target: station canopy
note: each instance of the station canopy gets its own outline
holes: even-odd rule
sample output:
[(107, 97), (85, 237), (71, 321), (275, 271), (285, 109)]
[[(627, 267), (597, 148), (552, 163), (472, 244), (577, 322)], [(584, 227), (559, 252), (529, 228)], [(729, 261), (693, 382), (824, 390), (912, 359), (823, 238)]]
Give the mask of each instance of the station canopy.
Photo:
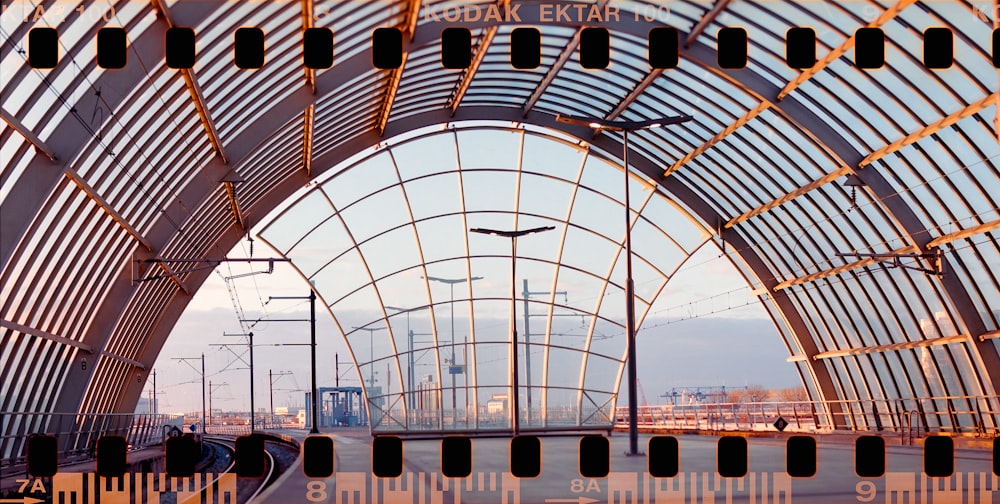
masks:
[[(211, 272), (170, 260), (222, 258), (252, 231), (293, 264), (314, 289), (351, 348), (375, 431), (509, 429), (512, 288), (517, 318), (521, 425), (539, 429), (607, 427), (613, 422), (625, 367), (624, 134), (558, 121), (557, 115), (627, 122), (690, 114), (692, 121), (628, 133), (628, 159), (637, 320), (641, 324), (677, 269), (701, 247), (713, 247), (735, 266), (771, 318), (808, 393), (833, 425), (870, 429), (872, 404), (896, 404), (907, 410), (980, 412), (981, 427), (1000, 425), (996, 386), (1000, 373), (1000, 153), (994, 20), (974, 4), (946, 1), (669, 1), (527, 2), (417, 1), (147, 1), (89, 2), (81, 12), (62, 2), (5, 4), (2, 20), (2, 288), (2, 412), (130, 412), (174, 323)], [(198, 58), (192, 69), (170, 68), (164, 59), (164, 38), (171, 27), (193, 28)], [(266, 50), (262, 68), (249, 70), (234, 66), (234, 32), (243, 26), (262, 29)], [(98, 67), (95, 39), (103, 26), (125, 28), (128, 62), (121, 70)], [(329, 27), (334, 41), (334, 66), (314, 71), (303, 66), (303, 31)], [(786, 33), (792, 27), (811, 27), (816, 36), (816, 64), (803, 70), (786, 65)], [(59, 63), (52, 69), (33, 69), (28, 62), (29, 29), (56, 27)], [(398, 69), (374, 67), (371, 34), (384, 26), (400, 29), (404, 51)], [(465, 69), (442, 66), (442, 31), (450, 26), (470, 29), (472, 58)], [(720, 68), (717, 34), (725, 27), (743, 27), (748, 37), (746, 66)], [(680, 58), (674, 69), (650, 66), (650, 29), (676, 27)], [(954, 60), (946, 69), (929, 69), (924, 62), (925, 29), (951, 28)], [(582, 68), (580, 57), (584, 28), (607, 28), (611, 63), (605, 68)], [(541, 42), (538, 67), (518, 70), (511, 65), (512, 31), (537, 28)], [(859, 69), (856, 30), (868, 27), (884, 32), (884, 66)], [(554, 230), (518, 238), (511, 280), (512, 240), (469, 232), (469, 228), (523, 229), (554, 226)], [(927, 413), (923, 421), (931, 429), (969, 428), (974, 417)], [(4, 436), (41, 431), (45, 416), (4, 423)], [(639, 344), (665, 344), (640, 334)]]

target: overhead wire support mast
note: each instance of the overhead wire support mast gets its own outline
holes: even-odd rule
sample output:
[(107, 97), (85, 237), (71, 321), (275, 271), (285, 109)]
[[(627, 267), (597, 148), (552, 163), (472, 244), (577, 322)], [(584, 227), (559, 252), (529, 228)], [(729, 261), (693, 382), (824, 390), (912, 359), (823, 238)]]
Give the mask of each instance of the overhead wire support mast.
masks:
[(310, 319), (265, 319), (274, 322), (310, 321), (310, 334), (311, 382), (310, 398), (311, 406), (311, 425), (310, 434), (318, 434), (318, 411), (316, 367), (316, 321), (315, 308), (316, 292), (311, 289), (308, 296), (269, 296), (267, 302), (277, 299), (288, 300), (309, 300), (310, 304)]
[[(924, 253), (837, 253), (836, 256), (841, 257), (850, 257), (860, 259), (870, 259), (880, 263), (886, 264), (886, 267), (891, 268), (899, 267), (922, 272), (931, 275), (939, 276), (943, 274), (942, 259), (943, 252), (940, 249), (934, 252)], [(925, 260), (931, 264), (931, 268), (926, 268), (916, 265), (903, 263), (902, 259)]]
[[(206, 427), (206, 404), (205, 400), (206, 390), (206, 385), (205, 378), (206, 380), (204, 353), (202, 353), (200, 357), (189, 357), (173, 358), (173, 360), (181, 361), (188, 365), (197, 371), (200, 372), (202, 384), (202, 416), (201, 420), (202, 426), (202, 435), (207, 434)], [(191, 360), (197, 360), (200, 359), (201, 365), (200, 371), (188, 361)]]
[[(474, 281), (483, 279), (483, 277), (477, 276), (450, 279), (430, 276), (420, 278), (449, 285), (450, 289), (450, 301), (451, 335), (450, 343), (451, 351), (451, 358), (449, 362), (449, 373), (451, 377), (452, 385), (452, 425), (454, 429), (457, 424), (457, 408), (456, 374), (462, 374), (467, 376), (465, 370), (466, 363), (463, 357), (463, 364), (460, 366), (456, 364), (455, 341), (454, 300), (454, 285), (462, 283), (470, 283)], [(465, 351), (463, 345), (463, 356)]]
[[(273, 273), (274, 262), (290, 262), (291, 260), (287, 258), (224, 258), (162, 258), (140, 259), (134, 260), (133, 263), (138, 264), (156, 264), (165, 265), (173, 263), (206, 263), (205, 265), (178, 271), (173, 271), (169, 274), (165, 273), (145, 278), (137, 278), (137, 272), (133, 269), (133, 284), (154, 280), (167, 277), (172, 277), (200, 270), (213, 268), (222, 263), (239, 262), (268, 262), (268, 267), (267, 274)], [(240, 275), (232, 278), (234, 278), (247, 275)]]
[(253, 349), (253, 332), (247, 333), (223, 333), (223, 336), (249, 337), (249, 342), (244, 344), (214, 344), (209, 346), (224, 346), (237, 345), (241, 346), (246, 345), (249, 349), (249, 358), (250, 386), (250, 432), (253, 433), (255, 429), (255, 417), (254, 380)]
[(273, 425), (275, 416), (275, 412), (273, 404), (273, 385), (275, 382), (275, 376), (279, 379), (283, 376), (293, 375), (292, 371), (280, 371), (274, 374), (273, 369), (269, 369), (269, 420)]
[(529, 324), (531, 315), (529, 311), (529, 297), (533, 295), (563, 295), (564, 299), (568, 299), (568, 295), (567, 291), (553, 291), (555, 292), (543, 291), (533, 292), (529, 290), (528, 279), (524, 277), (523, 282), (523, 298), (525, 345), (526, 402), (526, 420), (530, 426), (532, 420), (531, 373), (531, 359), (530, 334)]

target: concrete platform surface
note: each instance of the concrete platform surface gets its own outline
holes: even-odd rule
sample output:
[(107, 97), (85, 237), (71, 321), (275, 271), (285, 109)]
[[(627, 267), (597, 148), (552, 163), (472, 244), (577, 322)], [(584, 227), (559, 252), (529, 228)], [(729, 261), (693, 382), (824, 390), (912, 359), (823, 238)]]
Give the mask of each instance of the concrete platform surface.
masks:
[[(361, 504), (488, 503), (532, 504), (607, 503), (638, 504), (738, 503), (839, 504), (862, 502), (903, 502), (917, 504), (1000, 503), (1000, 490), (990, 451), (955, 449), (953, 475), (931, 478), (924, 474), (924, 452), (921, 446), (886, 446), (884, 476), (864, 479), (856, 475), (854, 444), (818, 440), (815, 476), (804, 478), (790, 477), (786, 471), (786, 439), (748, 438), (748, 463), (745, 477), (722, 478), (717, 472), (718, 436), (679, 435), (679, 473), (671, 478), (652, 478), (647, 471), (647, 457), (626, 457), (627, 435), (616, 433), (610, 437), (610, 471), (606, 477), (585, 478), (580, 475), (579, 436), (542, 437), (541, 474), (536, 478), (516, 478), (509, 471), (509, 438), (472, 438), (472, 474), (465, 478), (446, 478), (441, 476), (441, 442), (437, 440), (403, 440), (403, 474), (397, 478), (380, 478), (372, 476), (372, 442), (367, 430), (343, 429), (323, 433), (335, 439), (335, 473), (329, 478), (307, 478), (301, 469), (302, 459), (254, 502), (281, 504), (319, 502)], [(650, 435), (640, 435), (639, 448), (645, 452)], [(303, 440), (305, 431), (284, 431)]]

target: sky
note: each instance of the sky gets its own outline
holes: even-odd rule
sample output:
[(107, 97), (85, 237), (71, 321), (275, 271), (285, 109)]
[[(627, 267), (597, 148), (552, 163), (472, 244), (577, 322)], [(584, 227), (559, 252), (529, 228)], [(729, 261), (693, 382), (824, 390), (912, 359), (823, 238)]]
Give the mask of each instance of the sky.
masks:
[[(397, 370), (394, 354), (408, 349), (407, 331), (414, 331), (415, 382), (442, 371), (445, 387), (451, 383), (444, 365), (452, 337), (458, 345), (455, 362), (466, 363), (481, 387), (480, 402), (505, 389), (509, 374), (506, 342), (510, 337), (510, 240), (469, 232), (467, 228), (522, 229), (548, 225), (556, 228), (517, 240), (518, 340), (524, 342), (523, 282), (528, 279), (531, 342), (543, 341), (549, 304), (553, 302), (547, 369), (542, 346), (531, 347), (531, 379), (522, 370), (522, 384), (540, 385), (546, 375), (549, 386), (577, 389), (581, 386), (596, 398), (612, 395), (625, 349), (625, 262), (622, 248), (624, 177), (613, 156), (546, 136), (544, 131), (485, 124), (466, 124), (453, 131), (431, 128), (393, 139), (330, 170), (282, 204), (252, 230), (254, 253), (247, 238), (238, 243), (227, 257), (288, 257), (292, 263), (277, 262), (270, 274), (265, 263), (229, 263), (219, 266), (196, 294), (170, 336), (156, 363), (158, 400), (162, 412), (200, 411), (200, 373), (184, 358), (204, 355), (213, 408), (249, 410), (248, 338), (238, 335), (254, 332), (255, 409), (270, 408), (272, 387), (275, 407), (302, 405), (310, 378), (308, 307), (306, 299), (271, 299), (308, 296), (307, 278), (317, 288), (317, 386), (335, 386), (338, 364), (341, 386), (360, 386), (360, 377), (389, 392), (408, 379), (405, 354)], [(637, 320), (646, 317), (637, 334), (638, 376), (651, 403), (672, 387), (758, 384), (776, 389), (801, 385), (773, 323), (729, 260), (682, 206), (670, 201), (639, 175), (629, 179), (632, 209), (645, 217), (633, 226), (632, 241)], [(435, 334), (443, 347), (440, 355), (419, 350), (432, 344)], [(477, 279), (450, 286), (430, 279)], [(462, 352), (466, 337), (478, 344)], [(628, 388), (617, 389), (623, 400)]]
[[(661, 294), (669, 299), (668, 307), (679, 307), (649, 318), (638, 334), (638, 377), (649, 404), (663, 403), (662, 394), (675, 387), (763, 385), (771, 389), (802, 386), (792, 364), (785, 362), (788, 355), (772, 322), (758, 302), (746, 297), (743, 280), (716, 248), (706, 248), (695, 254)], [(158, 400), (161, 412), (180, 412), (201, 410), (200, 374), (178, 357), (205, 357), (207, 378), (212, 384), (212, 403), (214, 408), (249, 410), (249, 369), (236, 355), (248, 361), (244, 337), (224, 336), (225, 333), (243, 333), (224, 280), (215, 272), (201, 287), (176, 325), (156, 363)], [(255, 349), (255, 407), (269, 408), (269, 371), (279, 376), (273, 376), (274, 407), (302, 406), (310, 378), (308, 346), (267, 347), (258, 345)], [(247, 319), (258, 319), (266, 313), (269, 318), (308, 319), (307, 300), (275, 300), (264, 304), (269, 296), (307, 296), (304, 280), (286, 263), (276, 263), (274, 272), (234, 279), (235, 293)], [(326, 311), (317, 309), (317, 379), (319, 387), (335, 385), (335, 355), (339, 356), (342, 387), (361, 385), (345, 342)], [(253, 327), (255, 345), (309, 342), (309, 324), (301, 322), (259, 322)], [(251, 271), (246, 264), (232, 265), (232, 275)], [(712, 311), (716, 314), (668, 323), (679, 318)], [(627, 388), (622, 386), (620, 404), (624, 404)], [(231, 256), (246, 252), (239, 245)], [(691, 312), (688, 303), (700, 301)], [(212, 344), (233, 344), (228, 349)], [(267, 268), (259, 264), (254, 269), (262, 271)], [(146, 388), (146, 396), (152, 389), (151, 382)], [(267, 255), (257, 250), (255, 256)]]

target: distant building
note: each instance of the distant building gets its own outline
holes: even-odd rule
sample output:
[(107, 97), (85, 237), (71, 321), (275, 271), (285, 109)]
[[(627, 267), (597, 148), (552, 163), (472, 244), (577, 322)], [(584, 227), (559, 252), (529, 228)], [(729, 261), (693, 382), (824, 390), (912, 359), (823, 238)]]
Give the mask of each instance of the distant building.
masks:
[(506, 393), (494, 393), (491, 398), (487, 403), (487, 413), (492, 415), (497, 414), (505, 414), (507, 407), (508, 397)]
[(441, 408), (441, 388), (439, 384), (433, 380), (433, 375), (427, 375), (424, 380), (418, 384), (417, 391), (417, 408), (423, 410), (432, 410)]

